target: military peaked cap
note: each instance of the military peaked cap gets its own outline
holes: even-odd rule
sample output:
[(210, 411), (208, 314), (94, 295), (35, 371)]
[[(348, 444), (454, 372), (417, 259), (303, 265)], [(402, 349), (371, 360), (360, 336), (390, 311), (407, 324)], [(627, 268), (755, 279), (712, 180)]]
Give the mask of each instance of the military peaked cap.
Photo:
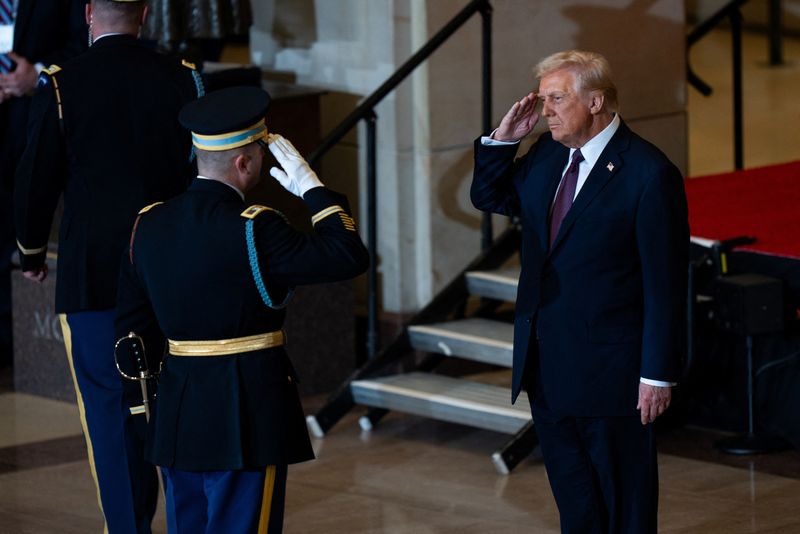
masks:
[(180, 123), (192, 132), (193, 145), (199, 149), (210, 151), (219, 151), (233, 149), (267, 137), (267, 128), (265, 122), (265, 115), (271, 99), (265, 90), (255, 87), (232, 87), (211, 92), (199, 99), (185, 105), (179, 115)]

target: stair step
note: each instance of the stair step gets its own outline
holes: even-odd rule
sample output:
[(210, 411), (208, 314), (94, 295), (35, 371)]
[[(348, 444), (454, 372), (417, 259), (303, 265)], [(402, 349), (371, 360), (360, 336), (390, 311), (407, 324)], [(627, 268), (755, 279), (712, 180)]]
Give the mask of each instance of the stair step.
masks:
[(520, 266), (515, 266), (486, 271), (472, 271), (466, 273), (467, 288), (470, 294), (510, 302), (515, 302), (520, 270)]
[(414, 348), (425, 351), (443, 354), (502, 366), (510, 368), (512, 364), (513, 352), (513, 324), (478, 318), (470, 318), (456, 321), (410, 326), (408, 330), (411, 343)]
[(472, 381), (431, 374), (415, 372), (365, 380), (353, 381), (350, 386), (355, 402), (362, 405), (388, 409), (504, 433), (514, 434), (531, 420), (531, 416), (527, 396), (524, 392), (520, 394), (516, 404), (512, 406), (510, 389)]

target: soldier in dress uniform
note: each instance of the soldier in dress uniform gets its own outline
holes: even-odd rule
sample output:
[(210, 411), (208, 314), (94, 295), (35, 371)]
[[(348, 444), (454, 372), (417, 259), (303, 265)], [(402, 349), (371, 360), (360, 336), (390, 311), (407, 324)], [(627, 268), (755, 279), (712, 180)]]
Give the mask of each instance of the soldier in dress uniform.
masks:
[(55, 311), (59, 313), (75, 386), (93, 475), (98, 487), (98, 499), (109, 533), (149, 532), (158, 494), (156, 469), (143, 460), (144, 435), (138, 436), (136, 426), (144, 427), (143, 416), (132, 416), (113, 359), (114, 330), (113, 326), (120, 258), (130, 236), (130, 227), (142, 205), (169, 198), (185, 190), (193, 174), (191, 138), (177, 121), (181, 106), (199, 96), (202, 86), (193, 65), (156, 54), (136, 39), (147, 9), (144, 1), (92, 0), (85, 12), (92, 44), (84, 53), (61, 65), (53, 65), (43, 73), (31, 104), (28, 142), (16, 175), (15, 222), (23, 272), (28, 279), (40, 281), (47, 277), (46, 253), (51, 224), (59, 198), (63, 194), (64, 212), (60, 227)]
[[(287, 465), (314, 458), (296, 386), (297, 376), (284, 348), (286, 341), (281, 329), (294, 285), (340, 281), (364, 273), (369, 261), (345, 197), (326, 188), (288, 140), (268, 133), (264, 117), (270, 99), (263, 90), (252, 87), (236, 87), (213, 92), (185, 107), (179, 118), (192, 133), (200, 173), (187, 192), (165, 203), (143, 207), (132, 231), (131, 243), (121, 271), (116, 327), (118, 335), (151, 331), (155, 325), (168, 337), (168, 355), (164, 358), (158, 386), (158, 397), (151, 421), (152, 439), (148, 446), (148, 458), (163, 469), (169, 533), (281, 532)], [(279, 212), (266, 206), (244, 204), (244, 194), (260, 181), (263, 157), (269, 149), (283, 169), (273, 167), (270, 172), (287, 190), (302, 198), (309, 208), (314, 231), (306, 233), (293, 229)]]

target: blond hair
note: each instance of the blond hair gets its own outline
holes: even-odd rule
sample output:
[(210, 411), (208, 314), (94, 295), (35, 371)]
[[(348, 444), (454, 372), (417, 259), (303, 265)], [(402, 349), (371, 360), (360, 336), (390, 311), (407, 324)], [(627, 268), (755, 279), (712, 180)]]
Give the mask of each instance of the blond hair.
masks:
[(604, 107), (608, 112), (618, 112), (617, 89), (611, 78), (611, 68), (605, 57), (598, 53), (576, 50), (570, 50), (553, 54), (540, 61), (533, 70), (537, 79), (541, 80), (541, 78), (558, 70), (569, 69), (575, 73), (577, 84), (577, 89), (582, 92), (600, 91), (604, 96)]

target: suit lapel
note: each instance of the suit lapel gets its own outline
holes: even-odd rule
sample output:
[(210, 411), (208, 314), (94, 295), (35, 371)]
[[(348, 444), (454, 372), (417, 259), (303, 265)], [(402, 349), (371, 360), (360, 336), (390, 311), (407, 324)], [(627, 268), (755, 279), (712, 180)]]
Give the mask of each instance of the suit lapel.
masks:
[(603, 151), (576, 197), (574, 202), (562, 223), (550, 252), (555, 250), (564, 239), (566, 235), (579, 217), (606, 185), (621, 169), (624, 164), (620, 154), (628, 147), (630, 139), (630, 131), (622, 121), (618, 129)]

